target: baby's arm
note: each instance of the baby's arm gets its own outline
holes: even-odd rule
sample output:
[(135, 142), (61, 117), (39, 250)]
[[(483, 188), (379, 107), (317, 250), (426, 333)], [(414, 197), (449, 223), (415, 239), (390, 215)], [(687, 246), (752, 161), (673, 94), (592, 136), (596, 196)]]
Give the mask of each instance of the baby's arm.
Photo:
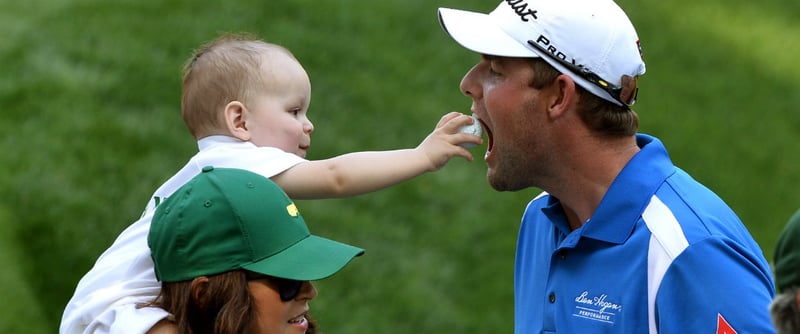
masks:
[(310, 161), (301, 163), (271, 178), (293, 199), (315, 199), (344, 197), (372, 192), (397, 184), (430, 171), (435, 171), (441, 168), (453, 157), (460, 156), (469, 161), (473, 160), (471, 153), (459, 145), (465, 143), (482, 144), (482, 138), (470, 134), (458, 133), (458, 128), (464, 125), (472, 124), (473, 118), (456, 112), (452, 112), (443, 116), (432, 133), (428, 135), (420, 145), (413, 149), (403, 149), (387, 151), (358, 152), (350, 153), (324, 160)]

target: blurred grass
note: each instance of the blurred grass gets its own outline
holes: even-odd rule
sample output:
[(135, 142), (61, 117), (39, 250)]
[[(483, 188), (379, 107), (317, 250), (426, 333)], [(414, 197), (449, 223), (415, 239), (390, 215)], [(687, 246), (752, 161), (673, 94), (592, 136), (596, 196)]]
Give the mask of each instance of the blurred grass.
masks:
[[(0, 295), (11, 301), (0, 305), (0, 332), (55, 333), (64, 306), (78, 280), (121, 230), (138, 217), (152, 191), (184, 163), (196, 149), (179, 116), (180, 68), (193, 49), (223, 31), (247, 31), (290, 48), (311, 75), (313, 94), (310, 114), (316, 126), (310, 159), (324, 158), (346, 152), (416, 146), (446, 110), (468, 111), (469, 101), (458, 93), (458, 82), (477, 57), (456, 45), (437, 27), (437, 6), (490, 11), (497, 1), (309, 1), (227, 1), (200, 3), (194, 1), (0, 0), (0, 105), (2, 109), (0, 160), (9, 171), (0, 175), (0, 266)], [(721, 195), (742, 217), (770, 259), (778, 232), (800, 204), (800, 111), (800, 69), (795, 64), (800, 52), (800, 4), (787, 0), (750, 1), (620, 0), (639, 32), (648, 66), (637, 107), (642, 119), (641, 130), (661, 137), (676, 163)], [(298, 202), (313, 232), (365, 247), (368, 253), (335, 277), (316, 283), (321, 294), (311, 307), (328, 333), (389, 333), (434, 332), (498, 333), (511, 332), (513, 252), (519, 218), (535, 189), (514, 193), (496, 193), (487, 186), (481, 148), (475, 148), (476, 162), (453, 161), (444, 170), (383, 191), (348, 199)]]

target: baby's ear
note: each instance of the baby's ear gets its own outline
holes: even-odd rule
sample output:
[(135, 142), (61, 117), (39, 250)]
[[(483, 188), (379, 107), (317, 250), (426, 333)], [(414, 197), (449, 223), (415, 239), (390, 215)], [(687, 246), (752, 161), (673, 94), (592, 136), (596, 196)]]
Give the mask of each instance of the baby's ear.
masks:
[(233, 136), (243, 141), (249, 141), (251, 137), (245, 121), (245, 107), (240, 101), (232, 101), (225, 106), (224, 115), (225, 125), (229, 133)]

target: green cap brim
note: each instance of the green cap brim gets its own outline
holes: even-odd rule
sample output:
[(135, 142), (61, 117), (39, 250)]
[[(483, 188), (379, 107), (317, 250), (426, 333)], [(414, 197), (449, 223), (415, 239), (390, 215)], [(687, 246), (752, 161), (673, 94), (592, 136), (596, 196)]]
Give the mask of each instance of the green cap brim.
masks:
[(302, 281), (312, 281), (326, 278), (338, 272), (354, 258), (365, 253), (363, 249), (352, 246), (332, 240), (312, 235), (309, 236), (278, 253), (266, 258), (250, 264), (242, 265), (243, 269), (271, 276)]

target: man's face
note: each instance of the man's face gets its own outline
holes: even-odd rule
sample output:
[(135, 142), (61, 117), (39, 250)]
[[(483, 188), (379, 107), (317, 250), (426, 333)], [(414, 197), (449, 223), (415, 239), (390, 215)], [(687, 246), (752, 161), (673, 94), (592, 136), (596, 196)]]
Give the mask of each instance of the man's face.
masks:
[(528, 59), (499, 57), (483, 55), (480, 60), (464, 77), (460, 86), (463, 93), (472, 99), (471, 111), (479, 117), (485, 129), (489, 140), (485, 157), (488, 168), (487, 179), (492, 187), (500, 191), (514, 191), (534, 186), (536, 175), (548, 158), (543, 148), (547, 148), (546, 111), (540, 99), (541, 91), (531, 87), (530, 83), (534, 73)]

